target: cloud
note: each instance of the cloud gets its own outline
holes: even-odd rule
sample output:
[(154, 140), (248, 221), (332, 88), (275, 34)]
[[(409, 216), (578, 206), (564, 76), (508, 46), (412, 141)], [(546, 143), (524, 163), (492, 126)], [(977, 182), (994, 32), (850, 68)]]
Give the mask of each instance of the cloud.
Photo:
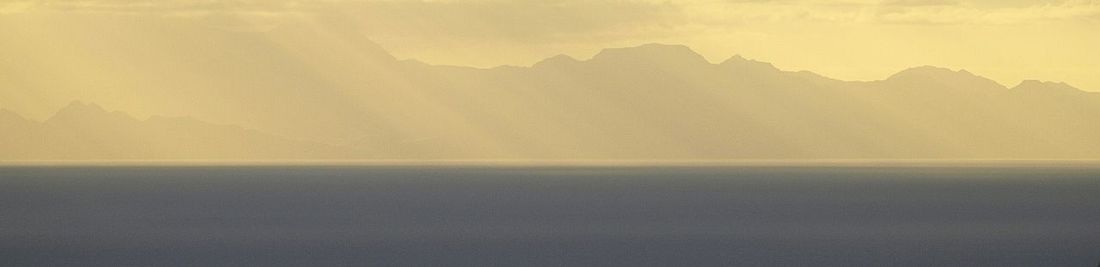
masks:
[(716, 24), (717, 26), (742, 23), (803, 22), (829, 22), (885, 24), (921, 24), (928, 25), (937, 24), (1008, 24), (1079, 20), (1083, 21), (1094, 20), (1100, 13), (1100, 0), (1069, 0), (1027, 5), (1015, 5), (985, 0), (842, 0), (835, 1), (813, 0), (725, 0), (723, 1), (697, 1), (684, 7), (690, 11), (694, 23)]
[(999, 24), (1072, 19), (1093, 20), (1100, 14), (1100, 0), (1068, 0), (1027, 5), (1011, 5), (1004, 1), (982, 0), (690, 0), (674, 1), (652, 0), (542, 0), (524, 1), (490, 0), (246, 0), (229, 1), (209, 0), (165, 0), (159, 1), (137, 0), (11, 0), (0, 3), (0, 14), (26, 12), (74, 12), (190, 16), (220, 13), (274, 14), (316, 14), (331, 15), (331, 11), (359, 18), (370, 24), (398, 27), (439, 30), (435, 34), (443, 33), (484, 35), (487, 27), (494, 29), (492, 35), (521, 40), (573, 33), (618, 32), (632, 28), (654, 28), (736, 21), (765, 22), (788, 21), (827, 21), (877, 23), (948, 24), (952, 23)]
[(632, 39), (657, 39), (673, 36), (732, 29), (747, 24), (792, 23), (828, 23), (935, 25), (964, 24), (977, 25), (990, 24), (997, 25), (1060, 21), (1082, 21), (1093, 23), (1100, 20), (1100, 0), (1070, 0), (1041, 4), (1022, 5), (990, 0), (630, 0), (539, 0), (521, 1), (499, 0), (222, 0), (165, 0), (159, 1), (137, 0), (10, 0), (0, 4), (0, 14), (39, 12), (71, 12), (204, 18), (234, 16), (247, 17), (246, 21), (258, 21), (265, 25), (279, 24), (273, 18), (291, 16), (350, 22), (375, 38), (394, 40), (398, 43), (426, 43), (461, 40), (468, 42), (548, 43), (565, 42), (601, 42)]
[(13, 2), (0, 3), (0, 15), (5, 14), (20, 13), (24, 12), (31, 7), (32, 3), (28, 1), (11, 1)]
[(578, 37), (595, 38), (605, 35), (627, 35), (686, 24), (687, 19), (676, 4), (641, 0), (592, 1), (588, 0), (546, 0), (524, 1), (490, 0), (314, 0), (246, 0), (230, 1), (208, 0), (169, 0), (157, 1), (135, 0), (92, 0), (74, 1), (52, 0), (24, 1), (0, 3), (0, 13), (69, 12), (127, 15), (194, 17), (236, 15), (263, 16), (293, 16), (338, 17), (343, 20), (354, 20), (367, 30), (385, 38), (402, 36), (422, 39), (459, 38), (489, 40), (509, 40), (522, 42), (564, 40)]
[(962, 3), (958, 0), (885, 0), (880, 3), (881, 6), (903, 6), (907, 7), (922, 6), (954, 6)]
[(1036, 5), (1021, 7), (982, 8), (971, 6), (926, 6), (913, 8), (890, 10), (891, 9), (881, 10), (875, 16), (876, 21), (884, 23), (921, 24), (1014, 24), (1059, 21), (1088, 20), (1089, 17), (1100, 15), (1100, 2), (1092, 1), (1068, 1), (1060, 3)]
[(632, 34), (685, 24), (686, 20), (678, 6), (668, 3), (655, 3), (640, 1), (603, 1), (566, 0), (560, 1), (366, 1), (340, 5), (340, 11), (343, 15), (360, 19), (371, 32), (394, 35), (417, 33), (427, 34), (439, 38), (475, 38), (485, 40), (504, 40), (524, 42), (541, 42), (576, 39), (580, 36), (595, 38), (606, 35)]
[(61, 13), (65, 12), (128, 15), (172, 16), (187, 15), (196, 15), (216, 13), (297, 13), (303, 11), (295, 8), (302, 6), (305, 1), (283, 0), (260, 1), (252, 0), (225, 1), (209, 0), (165, 0), (161, 1), (139, 0), (10, 0), (0, 4), (0, 10), (10, 9), (22, 13)]

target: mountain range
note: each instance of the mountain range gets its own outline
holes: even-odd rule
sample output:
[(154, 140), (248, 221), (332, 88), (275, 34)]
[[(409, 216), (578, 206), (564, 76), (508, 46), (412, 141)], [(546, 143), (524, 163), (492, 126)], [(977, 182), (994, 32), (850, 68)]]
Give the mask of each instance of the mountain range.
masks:
[[(0, 80), (0, 104), (12, 108), (0, 112), (0, 160), (79, 159), (917, 159), (1061, 159), (1100, 158), (1100, 94), (1083, 91), (1063, 83), (1027, 81), (1011, 88), (967, 71), (928, 66), (911, 68), (879, 81), (841, 81), (806, 71), (783, 71), (768, 63), (736, 57), (714, 64), (685, 46), (656, 44), (604, 50), (588, 60), (557, 55), (527, 67), (506, 66), (488, 69), (436, 65), (397, 59), (352, 29), (318, 32), (306, 27), (285, 26), (268, 32), (228, 32), (206, 29), (176, 29), (182, 37), (170, 46), (109, 40), (97, 43), (97, 49), (72, 48), (58, 52), (70, 65), (47, 69), (48, 60), (20, 55), (18, 45), (6, 45)], [(160, 114), (146, 119), (107, 110), (95, 104), (75, 102), (40, 122), (16, 113), (77, 99), (144, 114)], [(107, 95), (92, 95), (79, 87), (110, 88)]]

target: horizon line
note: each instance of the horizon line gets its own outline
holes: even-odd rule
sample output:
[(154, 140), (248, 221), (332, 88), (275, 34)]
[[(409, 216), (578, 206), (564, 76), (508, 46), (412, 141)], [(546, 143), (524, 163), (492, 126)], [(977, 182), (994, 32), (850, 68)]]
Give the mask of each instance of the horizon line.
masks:
[(1100, 168), (1100, 159), (1032, 159), (932, 158), (928, 159), (912, 158), (910, 159), (686, 159), (682, 160), (658, 159), (541, 160), (531, 159), (434, 159), (426, 160), (404, 159), (360, 159), (326, 160), (321, 159), (253, 160), (175, 159), (159, 160), (0, 160), (0, 167), (643, 167), (848, 167), (1085, 167)]

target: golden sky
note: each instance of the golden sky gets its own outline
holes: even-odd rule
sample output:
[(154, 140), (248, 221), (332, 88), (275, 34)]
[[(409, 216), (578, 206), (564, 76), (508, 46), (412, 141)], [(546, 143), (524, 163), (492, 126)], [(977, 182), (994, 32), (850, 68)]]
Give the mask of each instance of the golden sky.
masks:
[(1100, 1), (1094, 0), (682, 0), (678, 1), (626, 0), (500, 1), (484, 0), (166, 0), (150, 1), (128, 0), (8, 0), (0, 5), (0, 16), (66, 20), (75, 15), (125, 17), (160, 16), (203, 20), (221, 27), (260, 31), (277, 26), (288, 18), (341, 18), (342, 27), (356, 27), (400, 58), (414, 58), (428, 63), (485, 67), (500, 65), (529, 65), (558, 53), (586, 59), (605, 47), (620, 47), (656, 42), (688, 45), (716, 63), (736, 54), (773, 63), (782, 69), (814, 71), (830, 77), (851, 80), (878, 80), (911, 66), (931, 65), (970, 70), (1011, 87), (1025, 79), (1064, 81), (1085, 90), (1100, 91), (1100, 50)]
[[(122, 147), (168, 158), (253, 155), (293, 155), (303, 144), (258, 137), (262, 133), (320, 144), (306, 149), (333, 147), (363, 149), (325, 154), (401, 158), (636, 158), (933, 157), (1092, 158), (1100, 149), (1096, 120), (1100, 98), (1057, 83), (1030, 82), (1008, 92), (1023, 80), (1063, 81), (1084, 90), (1100, 91), (1100, 0), (1010, 1), (976, 0), (564, 0), (558, 1), (424, 0), (0, 0), (0, 128), (1, 150), (101, 158)], [(414, 59), (433, 64), (485, 67), (504, 65), (529, 66), (562, 53), (583, 60), (601, 55), (583, 65), (561, 56), (539, 67), (480, 70), (394, 61)], [(738, 54), (792, 71), (809, 70), (836, 79), (889, 81), (841, 83), (800, 72), (781, 72), (755, 61), (735, 60), (719, 65), (706, 65), (693, 51), (716, 64)], [(282, 154), (260, 148), (287, 148)], [(68, 147), (89, 149), (75, 155)], [(267, 140), (271, 143), (248, 143), (239, 140)], [(235, 143), (251, 144), (244, 147), (223, 147)], [(95, 105), (68, 104), (82, 100)]]

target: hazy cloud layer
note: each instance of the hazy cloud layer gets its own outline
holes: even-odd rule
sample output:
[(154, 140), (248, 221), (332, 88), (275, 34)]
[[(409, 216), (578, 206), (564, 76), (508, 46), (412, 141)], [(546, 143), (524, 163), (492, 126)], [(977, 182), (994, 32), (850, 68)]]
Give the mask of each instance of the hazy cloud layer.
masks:
[(697, 14), (706, 14), (703, 18), (720, 21), (727, 20), (807, 21), (855, 22), (864, 23), (967, 24), (994, 24), (1027, 23), (1052, 20), (1068, 20), (1087, 19), (1100, 14), (1100, 2), (1089, 0), (1074, 0), (1054, 2), (1046, 2), (1014, 3), (1008, 0), (1001, 3), (991, 3), (983, 1), (945, 0), (846, 0), (842, 1), (792, 0), (754, 1), (745, 0), (741, 1), (718, 1), (714, 2), (702, 1), (684, 6), (698, 8)]
[[(845, 20), (861, 22), (921, 22), (1014, 23), (1054, 19), (1088, 19), (1100, 14), (1100, 2), (1092, 0), (1032, 1), (952, 0), (698, 0), (672, 1), (647, 0), (549, 1), (451, 0), (249, 0), (227, 1), (203, 0), (91, 0), (77, 1), (55, 0), (15, 0), (0, 3), (0, 12), (8, 13), (42, 11), (103, 12), (172, 15), (191, 15), (226, 12), (285, 14), (313, 13), (334, 9), (366, 16), (375, 16), (377, 20), (404, 20), (418, 17), (439, 19), (439, 21), (419, 21), (427, 26), (455, 26), (444, 23), (451, 19), (505, 23), (520, 23), (516, 27), (530, 26), (535, 27), (556, 23), (565, 29), (592, 26), (602, 27), (606, 24), (649, 24), (655, 21), (689, 23), (695, 20), (717, 17), (724, 19), (743, 19), (766, 18), (778, 20)], [(399, 14), (413, 17), (395, 17)], [(707, 17), (694, 16), (708, 13)]]
[(455, 38), (486, 40), (503, 39), (518, 41), (545, 41), (549, 38), (574, 38), (578, 36), (621, 35), (630, 32), (641, 32), (688, 23), (681, 7), (675, 4), (638, 1), (589, 1), (577, 0), (555, 1), (431, 1), (337, 0), (298, 1), (294, 0), (234, 1), (188, 0), (150, 1), (128, 0), (68, 1), (43, 0), (39, 1), (17, 1), (0, 3), (0, 14), (74, 12), (156, 16), (195, 17), (231, 15), (244, 16), (304, 16), (337, 17), (358, 20), (359, 25), (381, 38), (409, 38), (422, 39)]
[(877, 24), (1005, 24), (1076, 20), (1094, 22), (1100, 15), (1100, 1), (1092, 0), (1037, 1), (942, 0), (690, 0), (673, 2), (652, 0), (609, 0), (595, 1), (575, 0), (553, 1), (437, 0), (251, 0), (229, 1), (201, 0), (93, 0), (75, 1), (53, 0), (16, 0), (0, 3), (0, 14), (39, 12), (73, 12), (171, 16), (205, 16), (229, 14), (247, 16), (267, 16), (338, 15), (355, 18), (382, 38), (399, 38), (432, 39), (436, 38), (499, 39), (526, 41), (574, 40), (578, 38), (620, 38), (624, 36), (652, 34), (689, 28), (728, 27), (746, 23), (829, 22)]
[[(72, 13), (196, 19), (216, 27), (240, 31), (267, 31), (283, 23), (295, 23), (305, 20), (355, 29), (402, 58), (413, 58), (432, 63), (488, 67), (499, 65), (528, 65), (560, 52), (584, 59), (604, 47), (627, 46), (652, 42), (681, 43), (697, 47), (708, 59), (720, 61), (738, 52), (794, 69), (813, 69), (848, 79), (874, 79), (913, 64), (933, 64), (982, 69), (1004, 83), (1015, 83), (1022, 79), (1039, 78), (1070, 81), (1088, 88), (1100, 88), (1100, 79), (1092, 78), (1100, 56), (1084, 48), (1100, 45), (1094, 31), (1100, 24), (1100, 0), (657, 0), (546, 0), (524, 1), (494, 0), (141, 0), (10, 0), (0, 3), (0, 17), (21, 14), (51, 14), (61, 18)], [(858, 50), (868, 58), (841, 57)], [(1021, 60), (1006, 60), (1006, 54)]]

